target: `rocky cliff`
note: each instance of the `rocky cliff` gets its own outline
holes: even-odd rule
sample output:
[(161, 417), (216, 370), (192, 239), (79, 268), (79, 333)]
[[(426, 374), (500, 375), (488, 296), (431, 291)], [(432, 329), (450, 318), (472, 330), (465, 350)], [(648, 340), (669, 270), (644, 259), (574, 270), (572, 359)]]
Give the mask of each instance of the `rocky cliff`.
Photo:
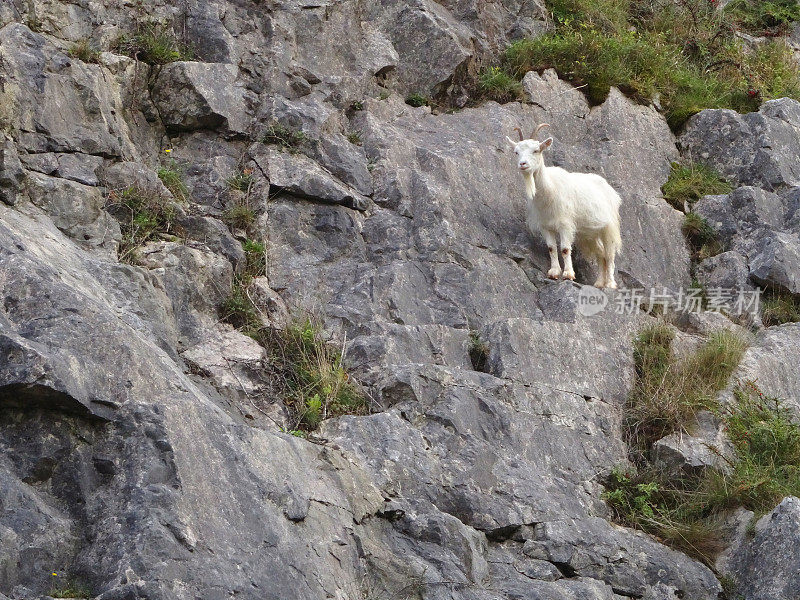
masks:
[[(545, 7), (532, 0), (311, 1), (193, 0), (119, 3), (102, 0), (4, 0), (0, 13), (0, 449), (0, 598), (34, 598), (51, 592), (58, 578), (83, 581), (87, 595), (105, 600), (218, 598), (277, 599), (717, 599), (724, 593), (717, 577), (727, 568), (748, 600), (798, 595), (797, 501), (789, 498), (736, 545), (719, 573), (648, 536), (613, 524), (601, 496), (604, 476), (628, 457), (620, 426), (634, 375), (631, 338), (651, 317), (642, 311), (581, 315), (576, 284), (546, 280), (547, 249), (525, 229), (522, 188), (504, 137), (517, 126), (552, 123), (554, 165), (603, 174), (623, 197), (619, 282), (629, 287), (680, 289), (697, 276), (708, 286), (767, 286), (800, 294), (800, 104), (790, 100), (769, 101), (755, 114), (707, 110), (693, 117), (677, 139), (655, 108), (634, 103), (616, 89), (597, 107), (551, 71), (524, 76), (525, 102), (473, 104), (467, 80), (510, 41), (545, 29)], [(270, 383), (266, 348), (220, 319), (220, 309), (247, 265), (241, 241), (254, 234), (266, 246), (266, 267), (250, 286), (264, 324), (280, 328), (289, 314), (302, 309), (321, 316), (327, 332), (346, 347), (345, 363), (371, 396), (371, 415), (330, 418), (308, 440), (290, 434), (292, 423)], [(660, 197), (672, 162), (682, 156), (703, 159), (740, 186), (729, 195), (704, 197), (697, 208), (725, 238), (726, 251), (695, 266), (681, 232), (682, 214)], [(800, 410), (799, 325), (760, 328), (739, 370)], [(174, 205), (171, 231), (149, 237), (132, 260), (120, 260), (131, 225), (117, 208), (119, 195), (135, 187)], [(148, 22), (151, 35), (182, 43), (168, 60), (148, 60), (130, 44)], [(683, 320), (686, 342), (727, 320), (718, 315)], [(470, 360), (471, 334), (489, 345), (480, 371)], [(450, 111), (411, 106), (403, 100), (411, 94), (436, 99)], [(158, 168), (180, 169), (186, 186), (164, 186)], [(578, 280), (593, 280), (591, 266), (578, 262)], [(243, 225), (230, 218), (238, 208), (252, 217)], [(230, 185), (244, 173), (247, 186)]]

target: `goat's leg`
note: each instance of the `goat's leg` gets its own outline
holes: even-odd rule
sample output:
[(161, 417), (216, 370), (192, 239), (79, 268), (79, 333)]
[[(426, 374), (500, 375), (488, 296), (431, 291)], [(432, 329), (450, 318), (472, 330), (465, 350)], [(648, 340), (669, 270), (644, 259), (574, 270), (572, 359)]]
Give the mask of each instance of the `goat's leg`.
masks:
[(607, 261), (604, 254), (598, 257), (599, 273), (593, 287), (602, 288), (606, 287), (607, 271)]
[(616, 249), (613, 245), (606, 250), (605, 269), (605, 287), (609, 289), (617, 289), (617, 284), (614, 277), (615, 267), (615, 259)]
[(564, 263), (563, 278), (574, 281), (575, 277), (575, 274), (572, 263), (572, 247), (574, 239), (574, 232), (567, 230), (561, 230), (559, 233), (561, 244), (561, 251)]
[(548, 247), (551, 265), (547, 275), (551, 279), (558, 279), (562, 273), (558, 257), (556, 233), (554, 231), (544, 230), (542, 233)]

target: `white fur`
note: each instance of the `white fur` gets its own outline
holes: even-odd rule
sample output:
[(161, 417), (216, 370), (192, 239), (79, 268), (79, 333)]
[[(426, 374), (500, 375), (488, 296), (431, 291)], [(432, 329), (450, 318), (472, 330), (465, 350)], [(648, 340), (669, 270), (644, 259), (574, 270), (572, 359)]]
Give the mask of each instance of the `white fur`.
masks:
[[(596, 260), (600, 268), (600, 273), (594, 285), (598, 287), (617, 288), (614, 277), (616, 253), (621, 249), (619, 217), (620, 197), (604, 178), (595, 174), (571, 173), (559, 167), (545, 167), (542, 152), (551, 145), (553, 140), (549, 138), (542, 142), (531, 139), (515, 142), (507, 137), (514, 149), (520, 170), (523, 175), (527, 199), (527, 223), (532, 233), (541, 232), (548, 246), (551, 262), (548, 277), (556, 279), (563, 275), (564, 279), (575, 280), (571, 254), (573, 242), (577, 244), (583, 254)], [(564, 267), (563, 272), (559, 264), (556, 237), (560, 238)]]

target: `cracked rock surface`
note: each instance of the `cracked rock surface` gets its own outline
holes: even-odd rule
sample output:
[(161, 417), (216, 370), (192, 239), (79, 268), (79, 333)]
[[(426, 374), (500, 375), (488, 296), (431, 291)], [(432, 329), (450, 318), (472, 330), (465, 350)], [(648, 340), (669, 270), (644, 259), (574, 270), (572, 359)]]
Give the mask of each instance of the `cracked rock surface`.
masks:
[[(660, 189), (679, 153), (700, 152), (745, 188), (700, 202), (730, 241), (730, 260), (702, 266), (703, 274), (798, 292), (796, 265), (782, 260), (796, 245), (800, 105), (784, 100), (746, 116), (704, 110), (677, 140), (660, 114), (615, 90), (597, 107), (551, 70), (524, 76), (525, 101), (439, 112), (403, 102), (412, 92), (465, 106), (468, 75), (512, 40), (544, 30), (546, 9), (536, 0), (273, 2), (231, 0), (135, 5), (110, 1), (11, 0), (0, 5), (0, 556), (0, 598), (37, 599), (53, 588), (53, 573), (86, 583), (91, 597), (106, 600), (272, 599), (619, 600), (623, 598), (717, 600), (722, 590), (713, 570), (641, 533), (611, 524), (602, 497), (604, 476), (628, 458), (622, 435), (623, 409), (634, 378), (632, 338), (652, 317), (612, 310), (588, 318), (578, 311), (579, 286), (546, 280), (547, 250), (525, 227), (523, 190), (505, 137), (516, 127), (551, 122), (552, 164), (603, 174), (623, 197), (620, 281), (628, 286), (680, 288), (691, 281), (689, 252), (680, 231), (682, 216), (662, 199)], [(281, 328), (294, 310), (312, 310), (345, 346), (345, 363), (371, 395), (374, 413), (326, 420), (310, 441), (289, 434), (292, 425), (269, 377), (268, 356), (254, 340), (220, 321), (220, 307), (248, 261), (240, 242), (253, 235), (265, 243), (266, 272), (250, 286), (265, 322)], [(131, 186), (176, 205), (172, 229), (144, 244), (134, 265), (118, 262), (121, 226), (108, 201)], [(778, 364), (776, 350), (796, 353), (800, 331), (788, 325), (761, 331), (742, 364), (742, 373), (762, 373), (761, 386), (800, 407), (797, 362)], [(167, 24), (195, 50), (191, 59), (153, 66), (123, 55), (115, 41), (151, 18)], [(791, 546), (791, 500), (732, 559), (747, 600), (759, 598), (765, 551)], [(766, 169), (759, 175), (725, 148), (755, 134)], [(188, 189), (184, 203), (159, 180), (158, 167), (179, 168)], [(475, 331), (488, 346), (484, 369), (473, 369), (469, 347)], [(103, 52), (89, 64), (69, 53), (84, 38)], [(773, 579), (791, 593), (792, 558), (780, 561)], [(248, 232), (231, 221), (231, 210), (246, 203), (253, 216)], [(594, 281), (594, 267), (577, 256), (578, 281)], [(229, 182), (247, 175), (246, 192)], [(704, 134), (706, 126), (733, 141)]]

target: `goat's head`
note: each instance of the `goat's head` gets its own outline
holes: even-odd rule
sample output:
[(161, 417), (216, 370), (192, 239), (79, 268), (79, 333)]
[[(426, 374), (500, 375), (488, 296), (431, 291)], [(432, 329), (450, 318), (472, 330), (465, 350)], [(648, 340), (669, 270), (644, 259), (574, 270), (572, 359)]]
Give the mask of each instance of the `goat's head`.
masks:
[(518, 162), (518, 168), (524, 173), (534, 174), (544, 167), (543, 151), (551, 146), (553, 140), (550, 136), (542, 142), (533, 139), (540, 130), (545, 127), (549, 127), (548, 123), (542, 123), (534, 130), (529, 139), (525, 139), (520, 128), (515, 128), (520, 140), (516, 142), (509, 137), (506, 138), (513, 148)]

